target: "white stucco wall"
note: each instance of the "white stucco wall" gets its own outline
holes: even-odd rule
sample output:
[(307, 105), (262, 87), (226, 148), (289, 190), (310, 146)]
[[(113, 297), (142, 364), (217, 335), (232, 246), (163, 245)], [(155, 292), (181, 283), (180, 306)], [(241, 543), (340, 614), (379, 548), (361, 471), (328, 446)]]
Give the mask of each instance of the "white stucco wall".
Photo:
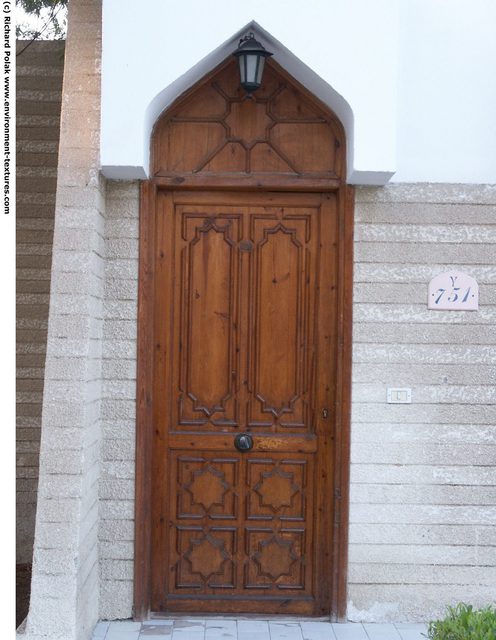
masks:
[[(153, 123), (160, 112), (186, 89), (232, 53), (237, 47), (240, 30), (254, 19), (266, 32), (255, 29), (258, 36), (274, 54), (274, 59), (336, 111), (345, 126), (351, 146), (348, 155), (351, 181), (382, 183), (390, 177), (395, 168), (396, 129), (397, 25), (397, 0), (355, 0), (351, 3), (346, 0), (312, 0), (303, 7), (297, 0), (254, 1), (246, 4), (219, 0), (205, 3), (198, 0), (187, 0), (171, 8), (160, 0), (145, 0), (138, 9), (132, 0), (104, 0), (104, 41), (102, 95), (102, 164), (104, 173), (111, 178), (143, 178), (148, 165), (148, 140)], [(137, 20), (146, 26), (146, 39), (139, 38), (139, 45), (129, 44), (138, 41)], [(149, 113), (147, 109), (157, 95), (167, 87), (162, 99)]]
[(104, 28), (102, 97), (102, 162), (104, 174), (112, 178), (144, 178), (148, 165), (149, 132), (159, 112), (236, 48), (238, 31), (254, 19), (263, 29), (256, 31), (264, 43), (275, 52), (274, 59), (334, 109), (345, 125), (348, 139), (349, 182), (356, 184), (384, 184), (390, 179), (401, 182), (445, 182), (496, 183), (496, 120), (493, 116), (496, 105), (496, 40), (493, 35), (496, 20), (496, 4), (490, 0), (472, 0), (469, 10), (463, 0), (436, 3), (429, 0), (311, 0), (303, 6), (296, 0), (255, 1), (243, 4), (220, 0), (208, 2), (185, 0), (171, 8), (161, 0), (146, 0), (138, 6), (131, 0), (104, 0)]
[(403, 0), (400, 10), (398, 100), (397, 115), (398, 133), (397, 170), (392, 181), (409, 182), (496, 183), (496, 3), (491, 0), (473, 0), (468, 4), (462, 1)]

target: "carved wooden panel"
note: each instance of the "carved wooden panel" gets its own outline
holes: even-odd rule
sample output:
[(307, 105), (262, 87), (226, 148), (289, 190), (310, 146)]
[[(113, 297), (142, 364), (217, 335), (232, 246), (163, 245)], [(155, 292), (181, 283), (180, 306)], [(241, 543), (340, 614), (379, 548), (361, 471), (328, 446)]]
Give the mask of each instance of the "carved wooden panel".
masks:
[(255, 175), (268, 173), (329, 178), (344, 178), (344, 137), (340, 123), (327, 108), (310, 99), (305, 90), (285, 73), (272, 61), (267, 62), (262, 87), (249, 97), (240, 89), (237, 64), (234, 60), (227, 63), (206, 81), (179, 101), (157, 122), (154, 133), (152, 168), (154, 176), (204, 175), (237, 173)]
[(263, 213), (254, 212), (250, 217), (250, 234), (254, 247), (254, 262), (251, 272), (249, 333), (251, 337), (249, 349), (250, 354), (248, 379), (250, 392), (248, 425), (253, 428), (267, 428), (274, 424), (279, 427), (302, 431), (310, 428), (308, 409), (308, 396), (314, 350), (312, 346), (314, 337), (311, 319), (315, 313), (315, 266), (318, 250), (319, 210), (300, 210), (287, 208), (270, 210)]
[[(207, 515), (212, 520), (221, 519), (232, 520), (237, 518), (238, 512), (238, 499), (235, 489), (239, 481), (239, 462), (236, 458), (212, 459), (208, 461), (204, 458), (181, 455), (171, 460), (172, 484), (175, 493), (170, 497), (175, 503), (175, 513), (178, 520), (198, 520)], [(176, 487), (180, 488), (175, 492)]]
[[(187, 526), (179, 526), (172, 532), (172, 563), (173, 576), (170, 580), (170, 586), (171, 594), (186, 591), (190, 593), (206, 592), (213, 590), (235, 589), (235, 567), (233, 561), (236, 549), (236, 532), (233, 528), (223, 527), (212, 527), (206, 532), (201, 527)], [(178, 559), (174, 562), (176, 555)]]
[(248, 461), (247, 478), (248, 485), (252, 488), (247, 500), (246, 509), (246, 520), (270, 520), (277, 516), (281, 521), (304, 522), (307, 513), (308, 487), (309, 478), (308, 463), (311, 458), (302, 458), (297, 459), (285, 460), (261, 459), (257, 458)]
[(177, 321), (175, 328), (177, 339), (174, 345), (177, 361), (173, 391), (175, 411), (173, 418), (178, 430), (214, 431), (218, 428), (235, 429), (243, 424), (252, 429), (270, 429), (276, 432), (287, 430), (297, 433), (311, 433), (310, 413), (312, 372), (315, 365), (315, 335), (312, 319), (317, 311), (315, 294), (320, 218), (320, 207), (268, 207), (240, 205), (234, 210), (221, 206), (179, 204), (176, 209), (175, 287), (174, 298)]
[(198, 426), (203, 424), (236, 426), (238, 422), (238, 403), (235, 397), (235, 380), (233, 376), (239, 356), (237, 328), (238, 305), (236, 296), (239, 288), (239, 258), (237, 246), (241, 238), (241, 221), (239, 215), (215, 216), (180, 210), (177, 230), (178, 236), (176, 300), (179, 314), (177, 329), (179, 334), (176, 346), (178, 350), (178, 423), (183, 426)]
[(307, 468), (311, 458), (298, 456), (286, 459), (285, 454), (251, 458), (247, 456), (222, 456), (217, 453), (193, 456), (184, 451), (171, 452), (170, 465), (170, 520), (172, 542), (170, 559), (171, 573), (169, 598), (187, 595), (222, 596), (227, 588), (239, 593), (257, 590), (280, 597), (288, 590), (289, 595), (295, 590), (312, 596), (311, 581), (312, 569), (311, 562), (313, 518), (310, 482), (312, 478)]
[[(194, 611), (292, 613), (312, 615), (325, 611), (322, 593), (330, 571), (328, 541), (322, 531), (324, 501), (330, 499), (331, 473), (329, 465), (334, 419), (331, 366), (335, 341), (337, 208), (334, 194), (182, 192), (166, 193), (158, 200), (155, 252), (154, 469), (154, 518), (152, 560), (153, 609), (159, 611)], [(254, 444), (253, 450), (242, 454), (234, 446), (235, 435), (250, 431)], [(327, 402), (326, 419), (319, 403)]]
[(247, 548), (250, 559), (245, 572), (244, 588), (251, 593), (255, 590), (263, 591), (264, 597), (268, 597), (270, 592), (280, 595), (284, 593), (288, 594), (292, 591), (305, 592), (305, 538), (303, 530), (282, 528), (276, 533), (266, 528), (248, 528), (247, 533)]

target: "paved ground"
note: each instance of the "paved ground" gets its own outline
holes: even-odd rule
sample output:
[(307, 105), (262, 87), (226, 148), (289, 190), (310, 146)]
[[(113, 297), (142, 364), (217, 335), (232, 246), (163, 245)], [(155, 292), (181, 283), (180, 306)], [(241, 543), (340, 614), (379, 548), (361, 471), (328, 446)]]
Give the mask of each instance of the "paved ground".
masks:
[(425, 640), (427, 636), (427, 626), (423, 624), (362, 624), (354, 623), (338, 624), (316, 621), (275, 620), (207, 619), (181, 619), (171, 620), (155, 620), (143, 623), (126, 621), (122, 622), (100, 622), (95, 629), (93, 640)]

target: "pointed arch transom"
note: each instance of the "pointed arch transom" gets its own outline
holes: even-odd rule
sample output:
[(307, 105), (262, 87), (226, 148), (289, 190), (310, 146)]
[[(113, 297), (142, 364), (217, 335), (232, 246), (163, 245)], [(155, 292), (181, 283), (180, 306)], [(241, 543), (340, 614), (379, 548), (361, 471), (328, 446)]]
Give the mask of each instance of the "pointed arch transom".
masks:
[(338, 119), (328, 108), (293, 79), (272, 60), (267, 64), (262, 87), (253, 96), (247, 96), (240, 87), (236, 62), (229, 60), (176, 101), (157, 121), (152, 138), (152, 177), (172, 178), (239, 176), (255, 178), (267, 176), (342, 182), (346, 177), (344, 129)]

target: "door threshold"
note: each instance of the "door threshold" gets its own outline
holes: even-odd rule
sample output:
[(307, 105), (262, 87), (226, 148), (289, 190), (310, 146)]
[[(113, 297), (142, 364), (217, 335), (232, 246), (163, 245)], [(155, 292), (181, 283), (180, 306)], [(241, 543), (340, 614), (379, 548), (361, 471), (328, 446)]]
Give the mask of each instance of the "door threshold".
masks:
[(200, 619), (209, 620), (213, 619), (234, 620), (263, 620), (283, 622), (283, 621), (314, 622), (331, 622), (331, 615), (325, 616), (314, 617), (294, 615), (253, 613), (236, 614), (192, 613), (185, 614), (182, 611), (180, 614), (155, 612), (150, 612), (148, 620), (181, 620)]

